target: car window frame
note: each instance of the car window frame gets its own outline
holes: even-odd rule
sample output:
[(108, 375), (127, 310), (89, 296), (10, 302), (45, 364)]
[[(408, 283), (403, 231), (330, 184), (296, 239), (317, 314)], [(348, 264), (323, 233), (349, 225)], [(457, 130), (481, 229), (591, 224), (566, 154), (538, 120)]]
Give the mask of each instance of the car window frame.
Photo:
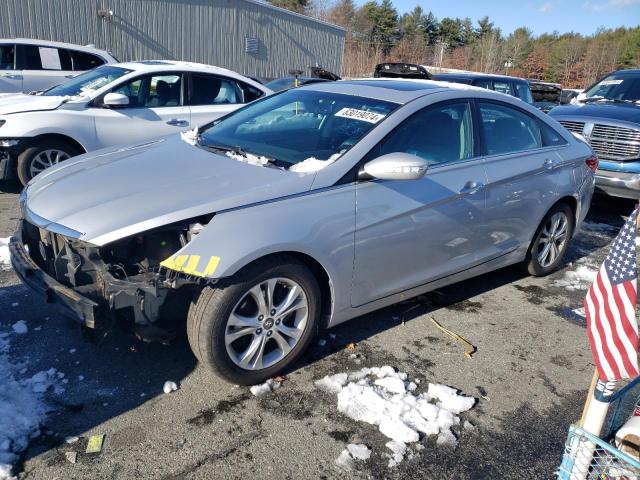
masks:
[(181, 75), (182, 81), (180, 91), (180, 105), (168, 105), (152, 107), (150, 106), (132, 106), (128, 105), (118, 106), (117, 109), (137, 109), (176, 108), (181, 107), (186, 108), (190, 108), (190, 106), (185, 104), (184, 100), (185, 96), (185, 77), (187, 72), (183, 71), (172, 71), (164, 71), (147, 73), (143, 73), (134, 77), (130, 77), (113, 86), (94, 99), (91, 106), (95, 108), (104, 108), (104, 98), (107, 94), (111, 93), (125, 85), (147, 77), (151, 78), (155, 76), (162, 76)]
[[(185, 106), (194, 107), (207, 107), (225, 105), (246, 105), (260, 99), (265, 97), (266, 93), (262, 89), (249, 84), (233, 77), (221, 74), (215, 73), (195, 71), (188, 71), (188, 88), (185, 96)], [(213, 77), (231, 82), (235, 82), (239, 87), (242, 99), (242, 102), (236, 103), (230, 103), (226, 104), (222, 103), (218, 104), (214, 103), (193, 105), (191, 101), (194, 90), (193, 83), (193, 77), (197, 75), (200, 76), (200, 75), (204, 76)], [(261, 92), (261, 95), (252, 101), (247, 101), (246, 98), (245, 86), (253, 88)]]
[[(556, 149), (566, 147), (569, 143), (564, 135), (563, 135), (550, 125), (546, 124), (550, 128), (556, 132), (566, 142), (561, 145), (544, 145), (544, 141), (542, 135), (542, 128), (540, 123), (544, 121), (524, 109), (510, 103), (494, 99), (476, 98), (474, 100), (477, 118), (477, 124), (480, 135), (482, 151), (481, 156), (487, 158), (512, 155), (519, 155), (526, 152), (541, 151), (547, 149)], [(540, 131), (540, 138), (542, 145), (538, 147), (510, 152), (506, 152), (494, 154), (488, 154), (486, 142), (486, 134), (480, 108), (481, 103), (493, 104), (504, 107), (513, 109), (523, 114), (532, 119)]]
[[(88, 52), (72, 48), (66, 48), (71, 58), (71, 65), (72, 71), (77, 72), (85, 72), (94, 68), (104, 65), (108, 63), (105, 58), (92, 52)], [(89, 69), (76, 69), (76, 59), (74, 54), (78, 54), (87, 55), (97, 58), (101, 63)]]
[(13, 68), (9, 70), (10, 69), (4, 70), (0, 70), (1, 71), (18, 71), (17, 64), (18, 53), (17, 55), (18, 44), (17, 43), (7, 42), (2, 42), (4, 43), (0, 43), (0, 47), (9, 46), (13, 46)]

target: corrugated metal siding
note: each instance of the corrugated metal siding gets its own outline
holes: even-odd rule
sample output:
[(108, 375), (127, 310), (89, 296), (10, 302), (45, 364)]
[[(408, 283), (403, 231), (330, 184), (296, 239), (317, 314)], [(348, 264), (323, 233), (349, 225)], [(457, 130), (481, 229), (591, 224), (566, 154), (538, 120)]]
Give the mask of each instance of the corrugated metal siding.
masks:
[[(345, 31), (331, 25), (248, 0), (0, 0), (0, 37), (27, 37), (81, 44), (94, 44), (99, 48), (107, 49), (122, 61), (141, 59), (172, 59), (194, 61), (226, 67), (248, 75), (275, 77), (285, 75), (291, 68), (300, 69), (317, 65), (337, 73), (341, 70)], [(245, 53), (245, 35), (259, 39), (259, 50), (257, 54)], [(106, 20), (98, 16), (99, 8), (113, 11), (112, 20)]]

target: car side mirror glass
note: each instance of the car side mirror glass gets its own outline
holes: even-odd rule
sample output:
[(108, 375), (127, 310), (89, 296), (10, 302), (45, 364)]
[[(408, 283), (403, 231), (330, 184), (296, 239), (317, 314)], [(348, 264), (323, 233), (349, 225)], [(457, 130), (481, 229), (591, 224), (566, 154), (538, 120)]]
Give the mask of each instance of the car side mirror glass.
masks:
[(129, 98), (125, 95), (119, 93), (115, 93), (111, 92), (111, 93), (106, 94), (102, 102), (104, 106), (109, 107), (119, 107), (129, 105)]
[(366, 163), (363, 168), (363, 173), (371, 177), (383, 180), (416, 180), (425, 176), (428, 166), (427, 160), (411, 154), (400, 152), (395, 152), (380, 156)]

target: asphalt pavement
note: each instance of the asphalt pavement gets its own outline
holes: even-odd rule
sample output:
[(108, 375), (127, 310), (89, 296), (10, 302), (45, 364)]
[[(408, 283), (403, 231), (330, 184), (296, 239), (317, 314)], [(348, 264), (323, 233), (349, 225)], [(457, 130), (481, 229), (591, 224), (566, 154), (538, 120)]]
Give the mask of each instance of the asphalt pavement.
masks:
[[(167, 346), (143, 343), (126, 332), (116, 332), (99, 344), (88, 341), (74, 322), (62, 317), (20, 284), (12, 270), (0, 271), (0, 332), (10, 332), (15, 321), (26, 320), (29, 332), (11, 339), (11, 361), (24, 363), (23, 376), (53, 367), (65, 375), (64, 393), (47, 393), (50, 413), (40, 436), (33, 440), (18, 466), (23, 479), (225, 479), (380, 478), (401, 479), (552, 478), (559, 464), (569, 424), (579, 418), (593, 369), (584, 320), (571, 310), (580, 307), (585, 291), (579, 283), (567, 284), (565, 274), (582, 266), (598, 267), (632, 203), (599, 198), (590, 213), (587, 226), (573, 240), (563, 269), (545, 278), (531, 278), (515, 268), (507, 268), (356, 319), (320, 335), (327, 343), (314, 345), (274, 392), (255, 398), (248, 389), (223, 382), (197, 363), (184, 337)], [(477, 427), (473, 430), (457, 430), (458, 447), (437, 446), (433, 437), (420, 440), (425, 448), (393, 469), (388, 468), (387, 439), (374, 426), (353, 421), (338, 412), (336, 396), (318, 390), (313, 382), (325, 375), (387, 364), (422, 380), (419, 391), (429, 382), (445, 383), (479, 399), (474, 409), (460, 415)], [(0, 184), (0, 238), (11, 235), (17, 216), (18, 187)], [(347, 473), (336, 466), (334, 461), (349, 442), (364, 443), (373, 451), (371, 458)], [(429, 321), (430, 316), (475, 344), (477, 351), (470, 360), (463, 355), (463, 347), (446, 336)], [(103, 449), (99, 454), (84, 454), (81, 448), (91, 434), (105, 434)], [(180, 389), (167, 395), (162, 391), (165, 380), (175, 381)], [(79, 451), (76, 464), (68, 461), (64, 452)], [(65, 437), (80, 436), (76, 444), (65, 444)], [(349, 355), (359, 353), (360, 365)]]

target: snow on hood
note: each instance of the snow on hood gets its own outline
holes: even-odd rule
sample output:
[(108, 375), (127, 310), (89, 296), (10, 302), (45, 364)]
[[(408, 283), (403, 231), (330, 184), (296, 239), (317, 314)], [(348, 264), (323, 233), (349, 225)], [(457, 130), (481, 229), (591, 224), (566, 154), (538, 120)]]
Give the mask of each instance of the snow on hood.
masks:
[(191, 145), (198, 145), (199, 141), (199, 134), (198, 127), (197, 125), (194, 129), (183, 132), (180, 133), (180, 136), (183, 141)]
[(82, 233), (81, 239), (97, 245), (102, 245), (159, 226), (197, 216), (308, 191), (313, 180), (312, 175), (290, 175), (278, 169), (258, 168), (200, 148), (195, 148), (181, 140), (177, 134), (136, 146), (113, 148), (86, 154), (64, 162), (40, 174), (28, 185), (26, 207), (36, 215)]
[(17, 113), (36, 111), (43, 111), (54, 110), (72, 97), (54, 96), (31, 95), (21, 94), (14, 94), (6, 96), (0, 96), (0, 115), (12, 114)]

